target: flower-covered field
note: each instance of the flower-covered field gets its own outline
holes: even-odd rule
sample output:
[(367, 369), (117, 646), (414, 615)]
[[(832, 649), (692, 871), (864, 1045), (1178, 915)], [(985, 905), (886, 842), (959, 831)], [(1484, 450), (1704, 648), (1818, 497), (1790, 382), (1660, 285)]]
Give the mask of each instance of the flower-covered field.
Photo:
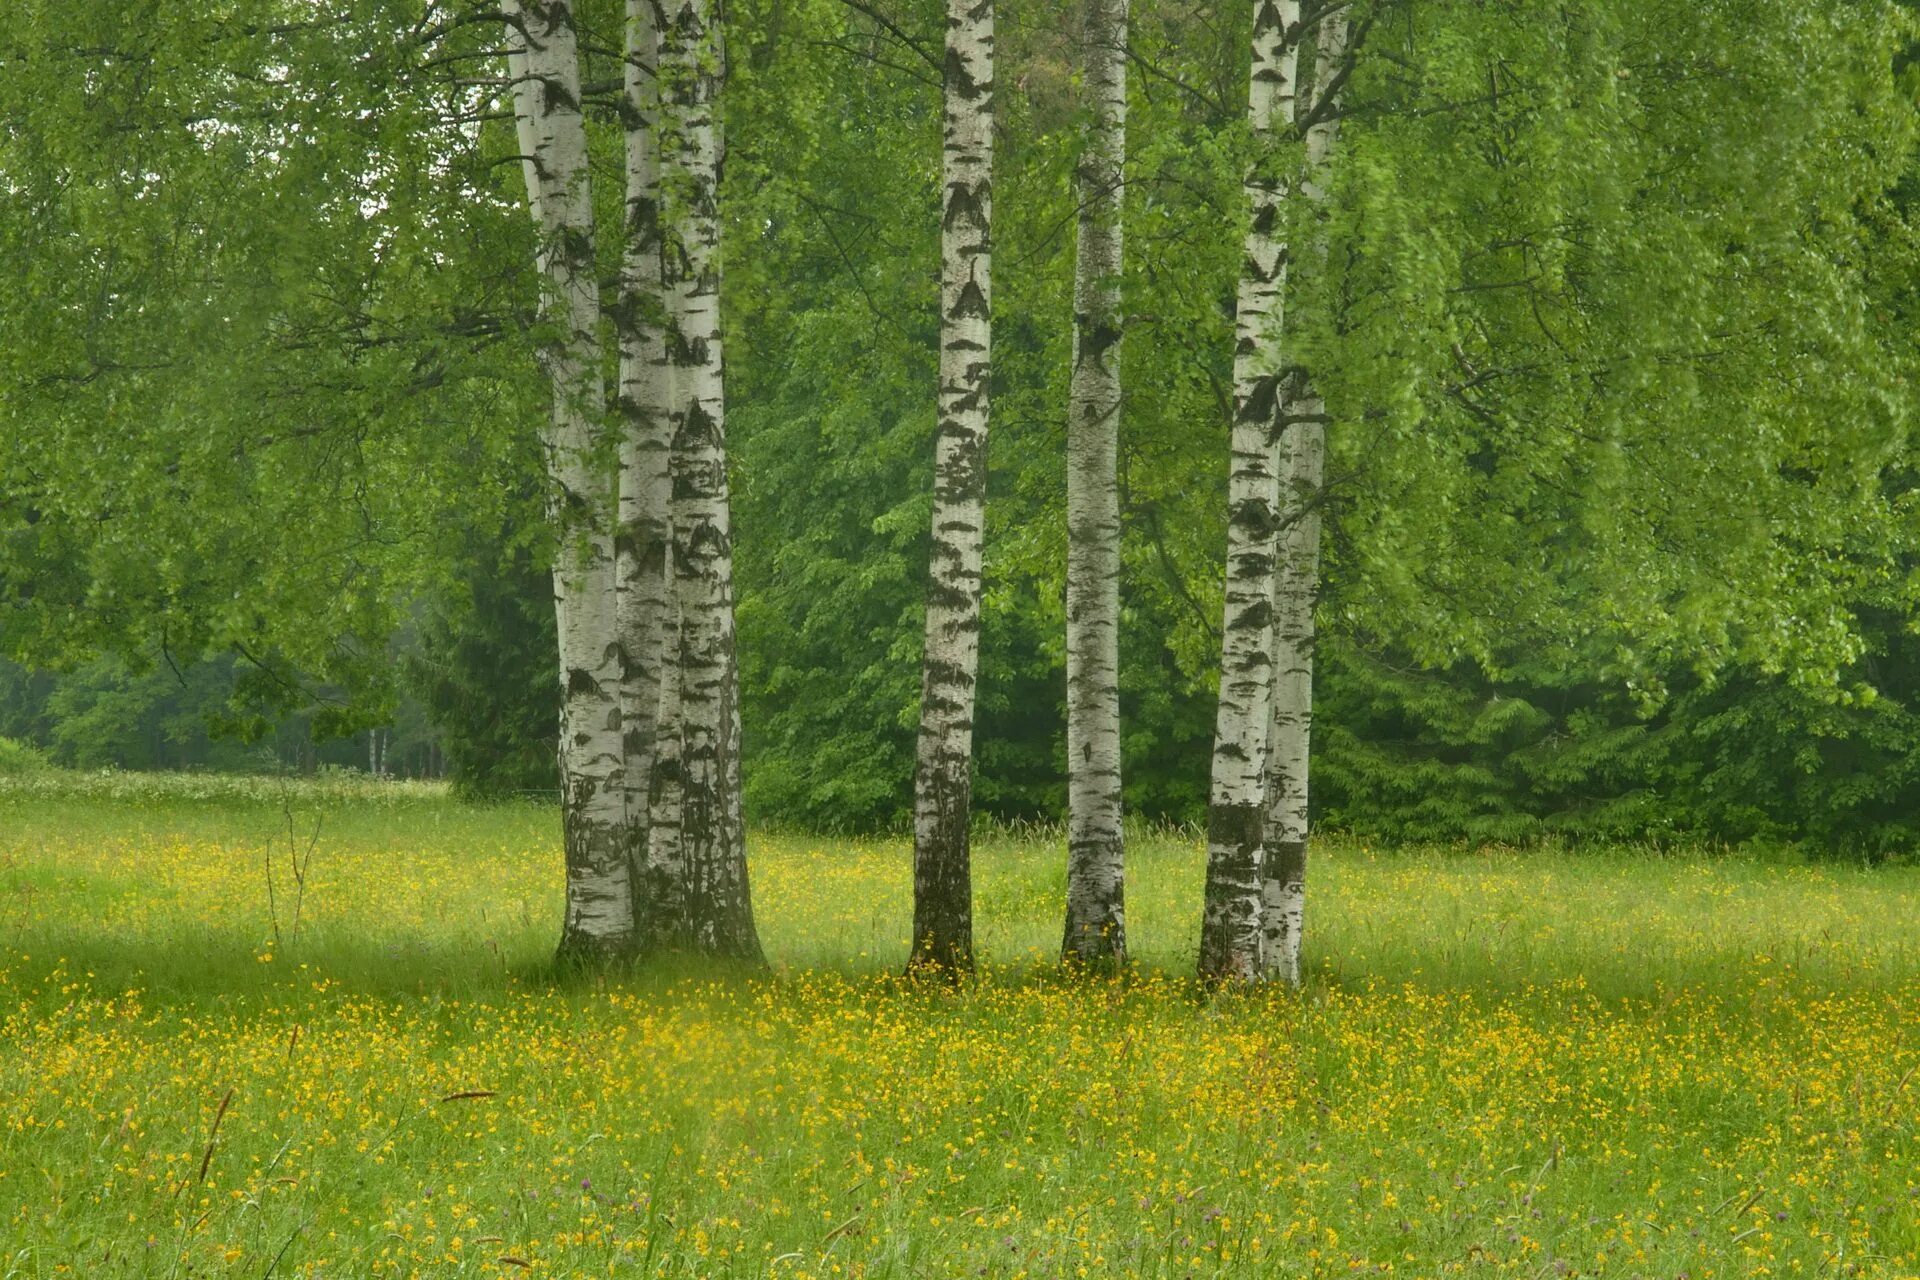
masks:
[(982, 841), (976, 890), (986, 973), (959, 991), (902, 984), (910, 872), (905, 844), (765, 836), (753, 842), (756, 901), (773, 971), (559, 979), (544, 967), (558, 925), (557, 823), (545, 808), (461, 806), (426, 787), (48, 776), (0, 783), (0, 1277), (727, 1276), (1686, 1276), (1920, 1276), (1920, 871), (1614, 854), (1419, 852), (1316, 846), (1308, 991), (1205, 997), (1187, 983), (1201, 872), (1194, 840), (1140, 833), (1128, 886), (1138, 970), (1128, 981), (1065, 981), (1053, 969), (1064, 873), (1059, 839), (1005, 835)]

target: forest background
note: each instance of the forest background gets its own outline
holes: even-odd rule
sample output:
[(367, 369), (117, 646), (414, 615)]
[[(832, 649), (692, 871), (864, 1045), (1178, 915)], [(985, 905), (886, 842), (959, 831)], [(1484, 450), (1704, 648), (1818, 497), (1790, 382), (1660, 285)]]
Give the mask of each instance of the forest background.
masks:
[[(1333, 437), (1313, 796), (1316, 825), (1405, 840), (1796, 840), (1841, 856), (1897, 856), (1920, 842), (1920, 651), (1911, 632), (1911, 97), (1903, 10), (1759, 4), (1543, 6), (1385, 3), (1354, 82), (1334, 217), (1349, 258), (1326, 329), (1304, 339), (1359, 422)], [(12, 76), (5, 117), (40, 122), (54, 150), (7, 160), (71, 173), (94, 197), (6, 208), (3, 246), (34, 306), (6, 310), (9, 412), (50, 426), (0, 456), (0, 767), (367, 767), (448, 775), (470, 795), (553, 789), (557, 675), (537, 458), (525, 425), (542, 413), (531, 235), (500, 123), (464, 114), (475, 92), (383, 4), (344, 7), (338, 21), (282, 30), (236, 2), (201, 24), (142, 23), (136, 4), (50, 26), (73, 50), (137, 46), (121, 84)], [(930, 3), (752, 0), (730, 6), (724, 221), (746, 805), (757, 823), (837, 831), (901, 828), (910, 810), (934, 412), (941, 13)], [(1204, 814), (1218, 647), (1226, 411), (1245, 157), (1245, 15), (1196, 0), (1149, 0), (1135, 9), (1122, 428), (1124, 773), (1129, 813), (1186, 823)], [(1042, 0), (1000, 5), (995, 396), (974, 802), (985, 815), (1054, 819), (1064, 807), (1064, 447), (1080, 100), (1072, 25)], [(1738, 477), (1689, 475), (1657, 443), (1684, 430), (1705, 474), (1759, 431), (1855, 461), (1843, 500), (1820, 474), (1773, 465), (1752, 509), (1715, 508)], [(133, 132), (169, 185), (137, 209), (112, 140)], [(618, 19), (582, 4), (588, 82), (614, 74), (590, 35)], [(81, 421), (125, 431), (113, 457), (68, 448)], [(1585, 481), (1612, 467), (1639, 476), (1640, 509)], [(1759, 638), (1769, 608), (1808, 634)], [(248, 79), (279, 58), (301, 75)]]

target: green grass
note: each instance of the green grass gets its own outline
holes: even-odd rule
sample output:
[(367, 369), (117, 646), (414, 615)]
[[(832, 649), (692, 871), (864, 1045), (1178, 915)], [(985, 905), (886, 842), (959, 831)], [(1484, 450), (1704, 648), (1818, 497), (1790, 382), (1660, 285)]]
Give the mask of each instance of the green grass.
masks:
[[(1621, 850), (1587, 854), (1374, 849), (1338, 840), (1315, 845), (1306, 992), (1207, 996), (1189, 984), (1202, 856), (1178, 833), (1133, 833), (1128, 902), (1137, 972), (1122, 981), (1070, 982), (1056, 973), (1063, 851), (1046, 833), (989, 833), (977, 847), (976, 911), (985, 972), (958, 992), (902, 984), (911, 875), (904, 842), (765, 837), (752, 842), (755, 899), (772, 971), (712, 973), (686, 963), (629, 975), (565, 980), (548, 969), (560, 898), (556, 820), (543, 807), (458, 805), (430, 786), (36, 772), (0, 779), (0, 1276), (680, 1275), (798, 1276), (1579, 1275), (1599, 1276), (1920, 1275), (1919, 872)], [(290, 866), (313, 843), (304, 889)]]

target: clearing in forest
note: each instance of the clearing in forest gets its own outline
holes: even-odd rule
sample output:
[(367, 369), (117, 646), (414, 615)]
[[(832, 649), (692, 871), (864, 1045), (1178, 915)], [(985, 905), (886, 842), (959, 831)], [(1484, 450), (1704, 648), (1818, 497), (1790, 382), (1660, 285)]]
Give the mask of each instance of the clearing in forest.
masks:
[(1315, 845), (1306, 990), (1205, 998), (1180, 976), (1192, 970), (1202, 853), (1195, 839), (1142, 833), (1130, 849), (1128, 894), (1137, 969), (1128, 980), (1071, 982), (1056, 974), (1065, 856), (1058, 837), (998, 835), (981, 842), (977, 889), (984, 973), (960, 990), (903, 984), (911, 868), (906, 843), (764, 836), (751, 842), (755, 900), (772, 971), (559, 979), (549, 971), (562, 879), (555, 820), (547, 808), (466, 806), (416, 786), (44, 775), (0, 783), (0, 1268), (6, 1277), (715, 1276), (1579, 1276), (1920, 1275), (1920, 871), (1652, 854), (1392, 851), (1335, 842)]

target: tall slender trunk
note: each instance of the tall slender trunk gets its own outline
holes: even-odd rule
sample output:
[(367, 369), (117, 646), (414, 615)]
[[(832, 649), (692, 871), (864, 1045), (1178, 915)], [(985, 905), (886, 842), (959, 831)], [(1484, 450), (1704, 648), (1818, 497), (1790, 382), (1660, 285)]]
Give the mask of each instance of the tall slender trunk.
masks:
[(944, 108), (941, 334), (931, 553), (915, 785), (915, 864), (913, 945), (909, 967), (964, 972), (973, 968), (969, 831), (973, 727), (979, 640), (982, 548), (991, 362), (990, 218), (993, 99), (993, 0), (948, 0), (943, 92)]
[[(1282, 495), (1283, 537), (1274, 582), (1276, 682), (1270, 726), (1262, 890), (1263, 916), (1262, 960), (1266, 977), (1299, 986), (1309, 828), (1308, 810), (1313, 691), (1325, 449), (1324, 404), (1304, 371), (1290, 383), (1283, 416), (1289, 421), (1286, 475)], [(1325, 203), (1325, 166), (1338, 129), (1338, 71), (1345, 58), (1350, 21), (1342, 9), (1321, 18), (1312, 86), (1316, 117), (1307, 132), (1303, 196), (1313, 206)], [(1324, 263), (1327, 250), (1324, 236), (1315, 236), (1308, 251)]]
[(670, 453), (673, 590), (678, 613), (680, 862), (685, 886), (680, 936), (696, 950), (757, 960), (762, 956), (751, 908), (739, 779), (739, 689), (734, 626), (731, 525), (726, 450), (720, 287), (718, 194), (724, 153), (717, 107), (725, 69), (716, 0), (677, 0), (668, 10), (659, 48), (663, 111), (662, 179), (669, 211), (665, 275), (669, 305), (667, 349), (672, 384)]
[(1293, 121), (1299, 0), (1255, 0), (1248, 113), (1257, 151), (1244, 183), (1252, 214), (1236, 302), (1236, 336), (1221, 671), (1210, 784), (1207, 869), (1199, 959), (1199, 974), (1207, 980), (1254, 980), (1260, 975), (1261, 856), (1267, 733), (1273, 690), (1273, 585), (1278, 487), (1275, 447), (1282, 365), (1280, 339), (1287, 256), (1282, 227), (1289, 163), (1282, 145)]
[(1067, 441), (1067, 723), (1069, 792), (1067, 904), (1063, 955), (1083, 963), (1124, 963), (1126, 957), (1118, 651), (1121, 530), (1117, 481), (1118, 428), (1121, 403), (1120, 280), (1123, 264), (1123, 187), (1125, 159), (1127, 0), (1085, 0), (1083, 37), (1089, 120), (1078, 177), (1080, 203), (1074, 295), (1074, 336)]
[[(1308, 828), (1308, 777), (1320, 533), (1319, 492), (1323, 477), (1324, 433), (1320, 423), (1295, 422), (1288, 434), (1286, 473), (1282, 502), (1283, 533), (1273, 586), (1275, 614), (1275, 688), (1271, 711), (1262, 860), (1262, 974), (1297, 986), (1300, 980), (1299, 951), (1303, 917)], [(1310, 411), (1304, 399), (1290, 399), (1287, 412), (1295, 417)]]
[(676, 634), (669, 573), (671, 485), (669, 467), (672, 439), (659, 199), (657, 20), (653, 0), (627, 0), (623, 116), (625, 135), (625, 235), (615, 323), (619, 344), (618, 412), (621, 426), (617, 604), (622, 660), (621, 704), (626, 768), (626, 847), (631, 868), (635, 938), (648, 946), (661, 923), (651, 918), (656, 901), (667, 905), (669, 925), (676, 889), (649, 862), (657, 742), (675, 728), (661, 719), (663, 676)]
[(517, 126), (530, 204), (540, 232), (539, 265), (544, 278), (542, 320), (551, 332), (541, 355), (552, 386), (552, 413), (542, 440), (549, 480), (549, 505), (558, 538), (553, 577), (563, 691), (560, 742), (567, 903), (560, 949), (563, 958), (595, 959), (625, 952), (632, 944), (630, 870), (623, 841), (625, 789), (619, 696), (620, 670), (614, 603), (611, 476), (594, 449), (606, 414), (598, 332), (600, 309), (594, 266), (594, 232), (586, 137), (581, 111), (577, 43), (570, 0), (507, 0), (505, 7)]

